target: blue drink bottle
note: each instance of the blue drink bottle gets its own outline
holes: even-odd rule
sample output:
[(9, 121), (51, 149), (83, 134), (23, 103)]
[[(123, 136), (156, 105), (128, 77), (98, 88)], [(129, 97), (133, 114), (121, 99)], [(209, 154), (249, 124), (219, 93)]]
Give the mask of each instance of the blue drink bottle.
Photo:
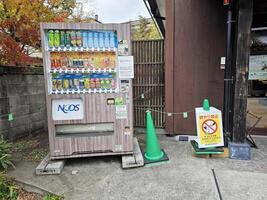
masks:
[(87, 40), (88, 46), (89, 48), (93, 48), (94, 47), (93, 38), (93, 32), (89, 32), (88, 35), (88, 42)]
[(96, 32), (95, 31), (93, 36), (94, 42), (93, 41), (94, 45), (94, 48), (98, 48), (99, 46), (99, 42), (98, 33)]
[(99, 33), (99, 47), (102, 48), (104, 47), (104, 33), (100, 32), (102, 33)]
[(111, 32), (110, 35), (109, 40), (109, 44), (110, 48), (114, 48), (115, 44), (114, 46), (115, 39), (114, 36), (114, 32)]
[(104, 42), (105, 44), (105, 48), (109, 48), (110, 47), (109, 42), (109, 34), (110, 36), (109, 32), (105, 32)]
[(88, 32), (87, 31), (83, 31), (82, 34), (83, 47), (88, 47)]

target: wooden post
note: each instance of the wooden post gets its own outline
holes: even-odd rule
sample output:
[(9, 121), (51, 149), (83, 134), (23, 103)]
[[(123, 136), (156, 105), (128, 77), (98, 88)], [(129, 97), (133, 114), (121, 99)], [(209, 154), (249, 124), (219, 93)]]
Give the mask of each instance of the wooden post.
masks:
[(248, 84), (248, 78), (249, 58), (250, 54), (251, 34), (251, 30), (253, 11), (253, 0), (240, 0), (236, 3), (238, 4), (237, 9), (237, 25), (236, 62), (235, 88), (234, 103), (234, 107), (233, 130), (233, 143), (244, 143), (246, 136), (246, 116), (247, 106)]
[[(165, 106), (166, 112), (174, 112), (174, 66), (175, 50), (174, 46), (175, 42), (174, 31), (175, 33), (175, 1), (173, 0), (170, 0), (166, 1), (166, 10), (168, 10), (168, 12), (166, 12), (166, 28), (165, 51), (165, 88), (166, 108)], [(166, 130), (168, 134), (174, 134), (174, 117), (172, 116), (167, 116), (166, 119)]]

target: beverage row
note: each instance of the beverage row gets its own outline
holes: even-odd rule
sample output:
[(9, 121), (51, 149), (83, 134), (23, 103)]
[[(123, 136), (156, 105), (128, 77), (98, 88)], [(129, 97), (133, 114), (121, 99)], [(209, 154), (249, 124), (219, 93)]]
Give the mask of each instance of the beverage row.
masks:
[(94, 89), (115, 89), (116, 87), (116, 80), (113, 74), (54, 74), (52, 78), (52, 90), (54, 91), (59, 90), (57, 91), (66, 90), (73, 90)]
[(51, 68), (60, 68), (64, 69), (69, 68), (79, 68), (92, 69), (96, 69), (101, 68), (99, 69), (109, 68), (113, 69), (116, 65), (116, 62), (115, 57), (110, 57), (106, 56), (108, 57), (95, 57), (83, 58), (79, 58), (75, 59), (70, 57), (61, 57), (51, 58), (50, 60), (51, 64)]
[(95, 32), (97, 31), (79, 31), (71, 30), (73, 31), (67, 30), (49, 30), (48, 33), (48, 39), (49, 47), (79, 47), (100, 48), (112, 48), (117, 47), (117, 37), (115, 33), (111, 31)]

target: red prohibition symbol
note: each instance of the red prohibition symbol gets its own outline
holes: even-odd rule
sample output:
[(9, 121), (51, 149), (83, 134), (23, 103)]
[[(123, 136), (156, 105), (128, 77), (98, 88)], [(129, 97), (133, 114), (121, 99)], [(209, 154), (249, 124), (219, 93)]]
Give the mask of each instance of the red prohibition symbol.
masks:
[(209, 119), (205, 120), (202, 124), (202, 131), (206, 134), (214, 134), (217, 130), (218, 127), (216, 121), (215, 121), (211, 119)]

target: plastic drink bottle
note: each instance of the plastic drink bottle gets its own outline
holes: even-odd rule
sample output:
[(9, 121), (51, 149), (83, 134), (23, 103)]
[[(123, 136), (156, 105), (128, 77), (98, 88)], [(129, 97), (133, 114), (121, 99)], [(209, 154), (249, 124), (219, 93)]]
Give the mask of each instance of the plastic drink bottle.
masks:
[(59, 47), (60, 45), (60, 34), (59, 30), (56, 30), (54, 33), (54, 45), (55, 47)]
[(99, 35), (99, 47), (102, 48), (104, 47), (104, 33), (100, 32)]
[(101, 87), (102, 88), (106, 88), (105, 84), (105, 80), (103, 78), (100, 83)]
[(65, 32), (66, 31), (62, 30), (60, 32), (60, 46), (63, 47), (65, 46)]
[(87, 31), (83, 31), (82, 34), (82, 39), (83, 47), (88, 47), (88, 32)]
[(86, 76), (84, 79), (84, 85), (85, 89), (89, 89), (90, 87), (90, 81), (89, 76)]
[(63, 84), (62, 79), (63, 81), (62, 76), (58, 76), (60, 77), (57, 77), (57, 90), (60, 90), (58, 91), (62, 90), (62, 88)]
[(71, 31), (71, 44), (72, 46), (76, 46), (76, 35), (75, 31)]
[(73, 86), (75, 90), (78, 90), (79, 86), (79, 77), (76, 75), (75, 74), (73, 81), (73, 85), (75, 86)]
[(80, 47), (82, 46), (82, 36), (81, 31), (76, 31), (76, 45)]
[(53, 91), (57, 90), (57, 80), (58, 79), (54, 78), (52, 80), (52, 89)]
[(90, 88), (95, 88), (95, 79), (93, 77), (90, 81)]
[(115, 79), (112, 79), (111, 82), (111, 86), (112, 88), (116, 88), (116, 83)]
[(71, 31), (66, 31), (65, 36), (65, 45), (66, 47), (70, 47), (71, 45)]
[(110, 79), (106, 79), (106, 88), (111, 88), (111, 83)]
[(89, 32), (88, 35), (88, 42), (87, 40), (88, 46), (89, 48), (93, 48), (94, 47), (93, 42), (93, 32)]
[(53, 47), (54, 45), (54, 31), (53, 30), (49, 30), (48, 33), (48, 39), (49, 47)]
[(96, 32), (95, 31), (93, 35), (94, 43), (93, 41), (94, 47), (94, 48), (98, 48), (99, 46), (98, 40), (99, 41), (98, 37), (98, 33)]
[(80, 89), (84, 89), (84, 79), (85, 77), (84, 76), (80, 76), (79, 83), (79, 87)]
[(109, 39), (109, 34), (110, 36), (109, 32), (105, 32), (104, 40), (105, 46), (105, 48), (109, 48), (109, 42), (110, 44)]
[(95, 80), (95, 86), (96, 88), (100, 88), (101, 86), (100, 81), (97, 77)]
[(65, 90), (69, 89), (69, 80), (67, 76), (66, 75), (63, 79), (63, 89)]
[(109, 44), (110, 48), (114, 48), (115, 44), (114, 46), (114, 40), (115, 42), (114, 37), (114, 32), (111, 32), (109, 36)]

